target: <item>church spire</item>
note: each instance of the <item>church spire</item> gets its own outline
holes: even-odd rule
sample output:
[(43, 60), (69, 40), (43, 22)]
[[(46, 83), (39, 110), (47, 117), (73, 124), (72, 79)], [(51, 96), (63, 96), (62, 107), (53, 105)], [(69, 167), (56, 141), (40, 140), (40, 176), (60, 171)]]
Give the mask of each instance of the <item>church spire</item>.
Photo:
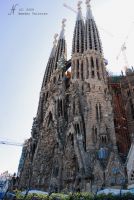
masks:
[(94, 19), (91, 8), (90, 3), (91, 0), (86, 0), (87, 10), (86, 16), (85, 31), (85, 45), (84, 49), (85, 51), (90, 50), (94, 50), (99, 52), (102, 53), (102, 49), (101, 42), (99, 37), (99, 33)]
[(64, 56), (66, 60), (67, 56), (66, 44), (65, 37), (65, 25), (66, 19), (63, 19), (62, 22), (62, 29), (59, 37), (57, 46), (55, 56), (55, 69), (57, 69), (57, 63), (61, 57), (62, 56)]
[(76, 21), (74, 32), (73, 41), (72, 53), (74, 54), (77, 53), (83, 53), (84, 47), (84, 23), (82, 14), (81, 7), (82, 1), (79, 1), (78, 4), (78, 11)]
[(53, 47), (49, 58), (45, 72), (44, 78), (43, 81), (42, 87), (46, 86), (47, 83), (50, 79), (50, 75), (51, 77), (52, 70), (54, 66), (55, 52), (56, 52), (57, 40), (58, 35), (57, 32), (54, 36), (54, 38)]

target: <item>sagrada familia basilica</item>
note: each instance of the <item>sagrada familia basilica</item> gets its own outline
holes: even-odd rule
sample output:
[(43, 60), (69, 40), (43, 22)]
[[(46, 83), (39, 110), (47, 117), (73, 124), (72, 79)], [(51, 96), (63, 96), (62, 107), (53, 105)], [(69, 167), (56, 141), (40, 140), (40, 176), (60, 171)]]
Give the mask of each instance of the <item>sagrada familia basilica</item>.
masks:
[(70, 60), (67, 60), (67, 48), (65, 36), (65, 18), (62, 22), (62, 29), (58, 39), (56, 33), (53, 46), (46, 68), (41, 89), (39, 103), (36, 117), (34, 118), (31, 135), (31, 138), (26, 141), (23, 148), (19, 168), (19, 188), (27, 188), (40, 189), (51, 192), (68, 191), (96, 191), (102, 188), (109, 187), (117, 187), (134, 181), (134, 173), (133, 169), (127, 173), (126, 161), (130, 159), (127, 157), (131, 144), (133, 144), (134, 120), (134, 69), (126, 69), (126, 74), (116, 77), (112, 77), (108, 76), (101, 42), (95, 20), (90, 5), (90, 0), (86, 0), (86, 5), (87, 9), (86, 14), (86, 20), (83, 19), (81, 7), (81, 2), (78, 3), (78, 11), (74, 31), (72, 46), (72, 55)]

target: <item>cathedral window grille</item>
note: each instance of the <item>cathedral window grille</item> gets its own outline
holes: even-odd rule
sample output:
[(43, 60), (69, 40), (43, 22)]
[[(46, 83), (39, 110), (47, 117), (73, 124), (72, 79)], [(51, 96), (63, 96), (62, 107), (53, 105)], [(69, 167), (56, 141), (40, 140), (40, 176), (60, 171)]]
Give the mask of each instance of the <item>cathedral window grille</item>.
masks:
[(107, 136), (105, 135), (101, 135), (100, 140), (101, 138), (101, 144), (107, 144), (108, 140)]
[(90, 25), (89, 26), (89, 39), (90, 49), (92, 49), (93, 48), (92, 43), (92, 38), (91, 35), (92, 35), (91, 31), (92, 33), (91, 29), (91, 25), (92, 21), (90, 19), (89, 21)]
[(97, 43), (95, 30), (94, 24), (92, 24), (93, 35), (94, 37), (94, 42), (95, 50), (97, 50)]
[(91, 59), (91, 75), (93, 79), (95, 76), (94, 65), (94, 61), (92, 56)]
[(102, 52), (102, 48), (100, 39), (97, 27), (96, 26), (95, 24), (95, 28), (98, 40), (99, 46), (99, 50), (101, 54)]
[(81, 64), (81, 78), (83, 81), (84, 77), (83, 74), (84, 76), (83, 71), (83, 61)]
[(77, 77), (79, 80), (79, 60), (77, 60)]
[(89, 62), (87, 57), (86, 59), (86, 64), (87, 72), (86, 77), (88, 80), (89, 76)]
[[(79, 53), (79, 47), (80, 49), (79, 44), (79, 30), (78, 28), (77, 37), (77, 53)], [(79, 23), (80, 23), (78, 20), (78, 25), (79, 27)]]
[(97, 75), (98, 79), (100, 80), (100, 76), (99, 65), (98, 59), (96, 59), (96, 63)]
[[(85, 37), (85, 50), (87, 50), (87, 37)], [(86, 23), (85, 32), (86, 34), (87, 32), (87, 25)]]
[(76, 42), (75, 37), (77, 33), (77, 29), (75, 25), (75, 28), (73, 38), (73, 48), (72, 53), (78, 52), (76, 50)]

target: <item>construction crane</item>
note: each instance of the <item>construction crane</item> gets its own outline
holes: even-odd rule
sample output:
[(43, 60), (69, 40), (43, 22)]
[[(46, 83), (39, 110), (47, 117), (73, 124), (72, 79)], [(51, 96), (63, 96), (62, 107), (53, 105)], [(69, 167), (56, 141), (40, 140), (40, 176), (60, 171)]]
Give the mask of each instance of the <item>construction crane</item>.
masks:
[[(65, 3), (64, 2), (63, 6), (68, 9), (75, 13), (77, 13), (77, 11), (70, 6)], [(114, 37), (114, 35), (108, 31), (103, 28), (99, 26), (98, 26), (100, 29), (111, 37)], [(84, 18), (85, 20), (85, 17)]]
[(0, 141), (1, 146), (2, 145), (6, 145), (17, 146), (22, 147), (23, 145), (23, 143), (12, 142), (8, 141)]
[[(127, 46), (126, 48), (126, 43), (130, 35), (131, 34), (134, 27), (132, 26), (131, 26), (128, 34), (125, 38), (125, 39), (122, 45), (121, 46), (120, 52), (119, 53), (117, 57), (116, 58), (117, 62), (119, 60), (121, 53), (122, 53), (125, 64), (125, 68), (124, 66), (125, 72), (129, 66), (128, 60), (127, 57), (126, 52)], [(134, 21), (133, 24), (134, 26)]]
[(121, 47), (120, 51), (116, 59), (118, 60), (122, 52), (122, 54), (124, 59), (125, 65), (124, 70), (126, 71), (129, 66), (127, 57), (126, 52), (126, 48), (127, 50), (126, 46), (126, 42), (125, 41)]

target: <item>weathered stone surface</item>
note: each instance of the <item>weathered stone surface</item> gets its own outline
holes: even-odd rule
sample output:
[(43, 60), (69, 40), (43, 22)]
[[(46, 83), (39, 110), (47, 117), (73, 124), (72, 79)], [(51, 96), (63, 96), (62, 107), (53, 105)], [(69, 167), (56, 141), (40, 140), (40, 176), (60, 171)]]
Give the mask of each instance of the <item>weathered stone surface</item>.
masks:
[[(117, 145), (117, 136), (115, 132), (113, 107), (112, 98), (108, 86), (106, 71), (99, 35), (94, 19), (86, 18), (86, 28), (83, 29), (84, 22), (82, 20), (81, 13), (78, 13), (77, 22), (75, 28), (73, 46), (73, 52), (71, 60), (71, 73), (66, 73), (68, 66), (66, 59), (66, 45), (65, 38), (60, 36), (57, 46), (55, 44), (53, 54), (51, 54), (43, 81), (37, 114), (33, 124), (31, 138), (28, 142), (24, 165), (20, 171), (20, 188), (31, 188), (42, 189), (50, 192), (65, 191), (95, 191), (105, 186), (119, 186), (122, 178), (126, 179), (126, 175), (124, 170), (124, 166), (120, 158)], [(84, 42), (83, 37), (85, 37), (88, 44), (86, 47)], [(60, 59), (60, 62), (56, 62)]]

